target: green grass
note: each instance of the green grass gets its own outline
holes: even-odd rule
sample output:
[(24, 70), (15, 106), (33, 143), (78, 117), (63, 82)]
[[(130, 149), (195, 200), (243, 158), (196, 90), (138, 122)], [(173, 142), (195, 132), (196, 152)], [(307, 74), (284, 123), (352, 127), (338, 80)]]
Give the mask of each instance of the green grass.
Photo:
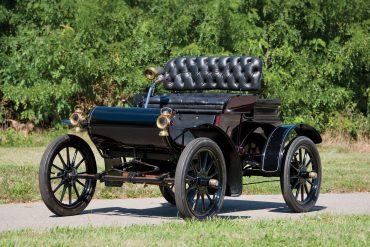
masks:
[[(370, 153), (366, 153), (346, 152), (342, 150), (338, 150), (335, 148), (320, 150), (321, 161), (323, 170), (323, 174), (321, 192), (324, 193), (330, 193), (337, 192), (335, 193), (348, 192), (370, 192)], [(265, 183), (243, 186), (243, 194), (275, 194), (280, 193), (280, 186), (279, 182), (274, 182), (272, 183)], [(244, 177), (244, 183), (251, 183), (265, 180), (269, 181), (279, 179), (279, 178)]]
[[(0, 150), (0, 203), (18, 202), (39, 200), (40, 198), (37, 179), (38, 175), (38, 166), (45, 148), (46, 147), (2, 147)], [(370, 191), (370, 153), (363, 153), (349, 152), (345, 150), (333, 147), (320, 150), (323, 168), (323, 173), (322, 192), (326, 193), (335, 192), (361, 192)], [(123, 188), (113, 188), (105, 187), (104, 184), (98, 183), (95, 198), (102, 198), (106, 199), (117, 198), (156, 197), (161, 195), (157, 186), (149, 186), (145, 188), (140, 184), (125, 184)], [(247, 194), (280, 194), (279, 182), (245, 185), (242, 193)], [(266, 180), (274, 180), (278, 178), (245, 177), (244, 183), (256, 182)], [(100, 170), (102, 170), (103, 161), (100, 157), (96, 150), (94, 150)]]
[(27, 135), (22, 132), (16, 131), (10, 128), (4, 131), (0, 129), (0, 147), (34, 147), (45, 146), (49, 144), (53, 140), (57, 137), (69, 132), (73, 133), (73, 130), (68, 130), (66, 126), (60, 126), (59, 128), (51, 129), (47, 131), (42, 131), (38, 133), (34, 133)]
[(294, 219), (252, 220), (245, 219), (241, 220), (216, 219), (204, 222), (178, 222), (159, 225), (136, 225), (128, 227), (107, 227), (57, 228), (41, 231), (25, 230), (4, 232), (0, 233), (0, 246), (24, 245), (29, 246), (73, 246), (77, 245), (82, 246), (188, 246), (368, 246), (370, 242), (370, 215), (342, 215), (320, 214), (319, 215)]

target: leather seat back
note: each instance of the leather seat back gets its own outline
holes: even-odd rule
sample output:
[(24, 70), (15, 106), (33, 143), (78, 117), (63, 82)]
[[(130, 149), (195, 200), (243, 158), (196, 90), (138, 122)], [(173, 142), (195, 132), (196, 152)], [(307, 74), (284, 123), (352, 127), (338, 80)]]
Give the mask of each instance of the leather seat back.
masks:
[(165, 65), (165, 76), (164, 87), (168, 90), (174, 90), (178, 91), (183, 90), (208, 90), (212, 89), (225, 90), (250, 91), (255, 91), (261, 89), (262, 67), (262, 61), (256, 57), (240, 56), (231, 56), (227, 57), (217, 56), (203, 56), (201, 57), (178, 57), (171, 60)]

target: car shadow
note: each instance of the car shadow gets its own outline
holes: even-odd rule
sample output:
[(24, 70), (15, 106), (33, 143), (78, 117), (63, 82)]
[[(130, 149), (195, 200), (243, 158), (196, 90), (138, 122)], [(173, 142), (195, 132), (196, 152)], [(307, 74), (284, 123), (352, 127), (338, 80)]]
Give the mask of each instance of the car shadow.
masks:
[[(249, 218), (252, 216), (245, 216), (245, 213), (238, 215), (237, 211), (238, 212), (250, 211), (255, 210), (267, 210), (270, 212), (284, 213), (288, 213), (293, 214), (291, 210), (287, 206), (285, 203), (277, 202), (243, 200), (233, 199), (226, 199), (220, 212), (219, 218), (236, 219), (245, 218)], [(138, 217), (161, 218), (178, 218), (178, 211), (176, 207), (168, 203), (161, 203), (161, 205), (157, 207), (153, 207), (149, 208), (141, 209), (118, 207), (119, 206), (114, 207), (96, 208), (86, 210), (81, 214), (93, 214), (115, 216), (131, 216)], [(320, 211), (326, 208), (322, 206), (315, 206), (312, 211)], [(224, 215), (222, 214), (233, 213), (233, 215)]]

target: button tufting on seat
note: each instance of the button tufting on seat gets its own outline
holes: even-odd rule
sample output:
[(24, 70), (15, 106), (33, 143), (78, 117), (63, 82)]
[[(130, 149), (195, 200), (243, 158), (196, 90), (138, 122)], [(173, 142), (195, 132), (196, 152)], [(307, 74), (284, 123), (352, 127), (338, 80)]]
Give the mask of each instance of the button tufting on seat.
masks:
[(240, 56), (222, 57), (180, 57), (170, 60), (165, 67), (165, 78), (164, 85), (167, 90), (189, 90), (210, 89), (233, 90), (259, 90), (261, 86), (260, 82), (262, 75), (262, 63), (260, 59), (253, 57)]

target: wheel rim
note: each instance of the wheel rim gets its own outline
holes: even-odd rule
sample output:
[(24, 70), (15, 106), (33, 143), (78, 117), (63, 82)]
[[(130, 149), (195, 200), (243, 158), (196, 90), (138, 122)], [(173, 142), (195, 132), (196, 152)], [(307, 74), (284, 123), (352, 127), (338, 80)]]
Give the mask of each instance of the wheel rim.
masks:
[[(290, 161), (289, 180), (291, 191), (295, 199), (299, 204), (303, 205), (313, 200), (316, 196), (319, 186), (320, 180), (320, 176), (317, 163), (312, 153), (308, 148), (304, 146), (300, 146), (293, 154)], [(310, 177), (310, 174), (316, 174), (316, 177)]]
[[(186, 198), (188, 207), (194, 216), (200, 218), (205, 217), (210, 215), (218, 208), (218, 204), (222, 195), (222, 188), (223, 180), (220, 160), (216, 156), (213, 151), (205, 148), (202, 148), (195, 153), (187, 166), (185, 182), (186, 184)], [(214, 181), (217, 180), (218, 184), (217, 186), (208, 184), (210, 180)]]
[(76, 174), (83, 174), (88, 172), (87, 156), (76, 147), (67, 146), (61, 148), (54, 157), (50, 163), (48, 176), (49, 188), (58, 203), (64, 207), (74, 207), (85, 200), (91, 193), (93, 187), (89, 179), (76, 178)]

